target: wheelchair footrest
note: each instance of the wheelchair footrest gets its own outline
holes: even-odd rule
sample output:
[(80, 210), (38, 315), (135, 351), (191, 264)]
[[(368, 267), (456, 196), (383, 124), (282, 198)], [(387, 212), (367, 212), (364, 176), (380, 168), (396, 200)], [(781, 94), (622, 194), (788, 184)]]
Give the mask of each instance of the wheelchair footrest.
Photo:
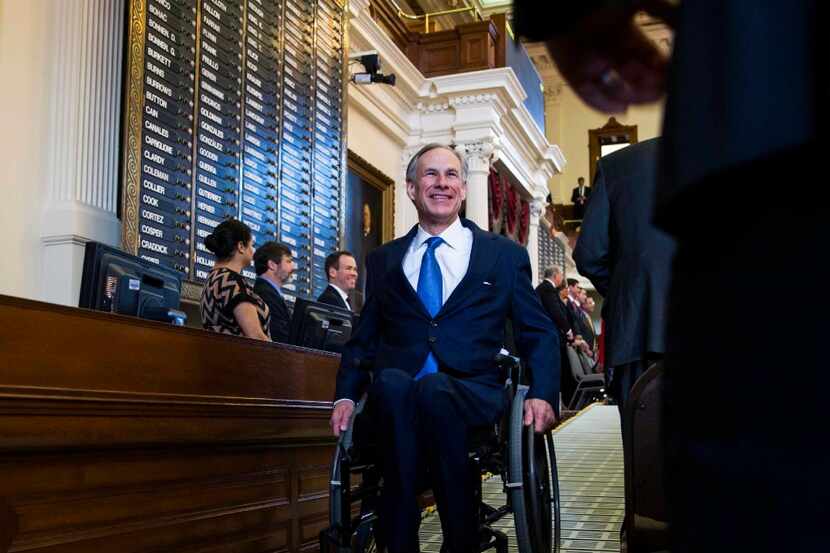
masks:
[(508, 538), (502, 531), (493, 529), (488, 526), (482, 526), (482, 538), (487, 538), (482, 540), (480, 546), (480, 552), (486, 551), (492, 548), (496, 549), (496, 553), (508, 553)]

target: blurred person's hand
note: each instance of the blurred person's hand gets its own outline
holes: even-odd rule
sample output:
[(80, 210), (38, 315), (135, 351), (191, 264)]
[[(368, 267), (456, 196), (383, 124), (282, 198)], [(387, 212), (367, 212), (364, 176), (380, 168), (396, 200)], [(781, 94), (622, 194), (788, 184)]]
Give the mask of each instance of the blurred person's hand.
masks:
[(647, 0), (622, 6), (614, 5), (597, 11), (585, 17), (567, 33), (548, 40), (547, 46), (561, 74), (579, 96), (590, 106), (601, 111), (616, 113), (625, 111), (629, 105), (652, 102), (661, 98), (664, 92), (668, 59), (634, 22), (635, 11), (643, 10), (670, 23), (674, 20), (675, 7), (665, 0)]

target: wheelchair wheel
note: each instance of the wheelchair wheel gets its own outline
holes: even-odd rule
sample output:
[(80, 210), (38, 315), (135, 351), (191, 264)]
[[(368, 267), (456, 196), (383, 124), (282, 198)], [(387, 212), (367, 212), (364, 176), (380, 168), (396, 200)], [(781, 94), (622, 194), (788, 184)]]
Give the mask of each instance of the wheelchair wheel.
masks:
[(548, 434), (536, 434), (531, 427), (523, 426), (523, 404), (528, 390), (527, 386), (519, 386), (513, 401), (509, 424), (509, 447), (508, 487), (514, 518), (517, 543), (519, 553), (546, 553), (559, 550), (558, 529), (558, 501), (554, 502), (554, 497), (558, 495), (558, 485), (555, 485), (554, 474), (555, 469), (551, 463), (552, 444)]
[[(331, 467), (329, 493), (329, 527), (321, 532), (321, 550), (325, 553), (373, 553), (377, 551), (375, 535), (376, 509), (376, 497), (371, 495), (363, 498), (360, 502), (360, 511), (359, 516), (352, 518), (353, 498), (350, 492), (352, 484), (351, 463), (362, 463), (354, 444), (357, 437), (355, 433), (355, 419), (364, 412), (365, 398), (357, 404), (348, 429), (342, 432), (336, 446)], [(361, 487), (376, 485), (377, 476), (373, 469), (363, 471)]]

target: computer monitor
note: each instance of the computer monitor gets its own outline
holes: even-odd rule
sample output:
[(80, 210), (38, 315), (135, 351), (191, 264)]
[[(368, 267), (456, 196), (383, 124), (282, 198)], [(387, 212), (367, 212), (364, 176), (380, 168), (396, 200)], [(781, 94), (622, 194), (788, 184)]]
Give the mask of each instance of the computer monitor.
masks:
[(340, 353), (343, 346), (350, 337), (353, 329), (353, 313), (346, 309), (297, 297), (294, 305), (294, 309), (290, 327), (289, 342), (295, 345)]
[(166, 322), (181, 326), (186, 322), (186, 314), (179, 310), (181, 286), (181, 274), (174, 269), (163, 267), (110, 246), (95, 242), (86, 243), (79, 307), (110, 312)]

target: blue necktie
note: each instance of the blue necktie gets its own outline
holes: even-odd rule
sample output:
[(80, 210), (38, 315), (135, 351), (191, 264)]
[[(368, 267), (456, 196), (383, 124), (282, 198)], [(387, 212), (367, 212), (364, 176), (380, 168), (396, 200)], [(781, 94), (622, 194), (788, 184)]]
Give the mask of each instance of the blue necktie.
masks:
[[(419, 275), (417, 290), (418, 295), (429, 314), (433, 317), (439, 312), (443, 303), (443, 291), (441, 271), (434, 252), (440, 244), (445, 243), (441, 237), (431, 237), (426, 241), (427, 247), (422, 259)], [(421, 370), (415, 375), (415, 381), (428, 374), (436, 373), (438, 369), (438, 364), (434, 354), (430, 351)]]

